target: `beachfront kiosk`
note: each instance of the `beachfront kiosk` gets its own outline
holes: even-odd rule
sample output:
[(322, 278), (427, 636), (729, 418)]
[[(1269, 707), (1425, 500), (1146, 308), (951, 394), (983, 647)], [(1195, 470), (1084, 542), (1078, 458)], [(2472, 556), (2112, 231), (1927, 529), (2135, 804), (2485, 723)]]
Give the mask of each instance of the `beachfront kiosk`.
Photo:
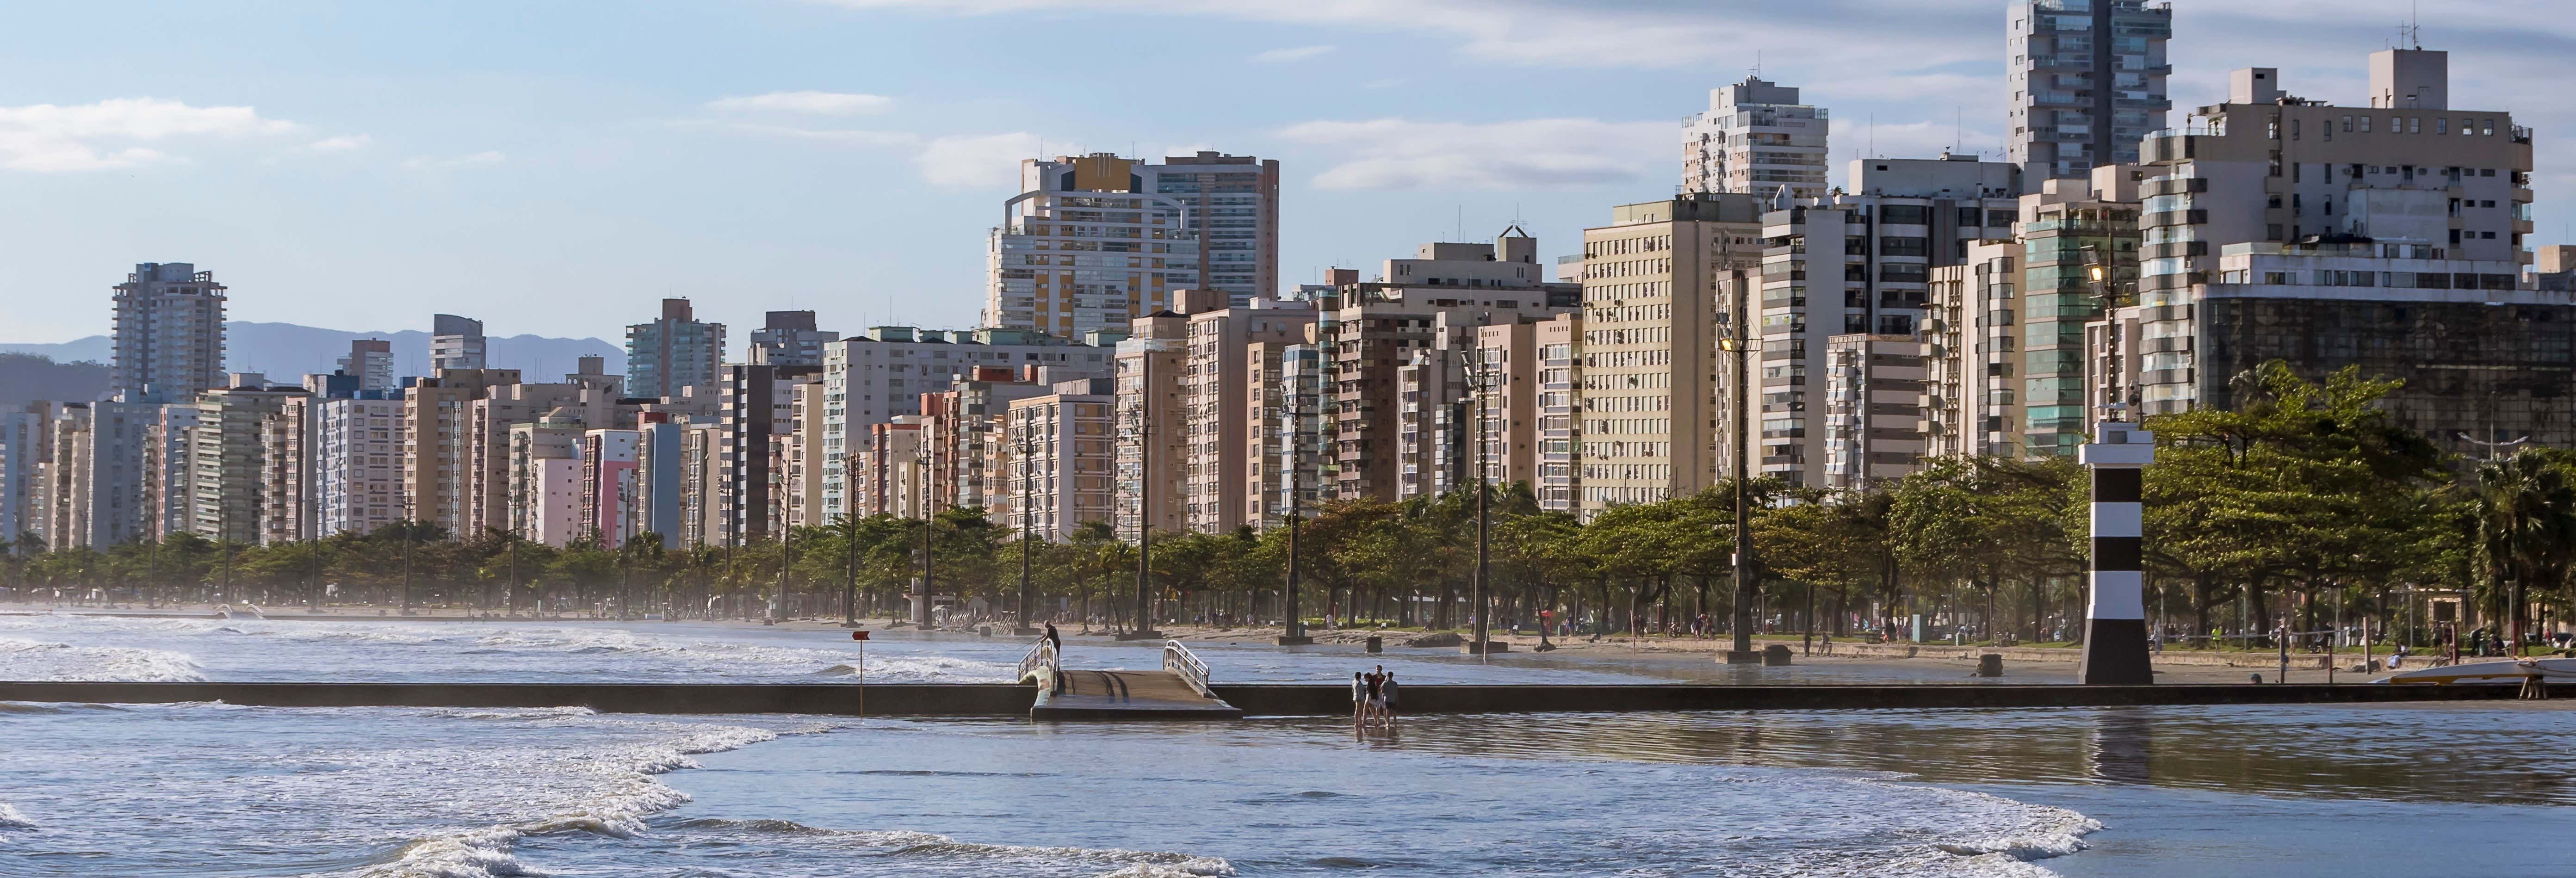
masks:
[(2090, 599), (2079, 675), (2082, 683), (2120, 685), (2153, 683), (2142, 589), (2142, 472), (2154, 455), (2153, 435), (2138, 424), (2108, 420), (2095, 423), (2091, 442), (2080, 447), (2079, 460), (2091, 472), (2091, 524)]

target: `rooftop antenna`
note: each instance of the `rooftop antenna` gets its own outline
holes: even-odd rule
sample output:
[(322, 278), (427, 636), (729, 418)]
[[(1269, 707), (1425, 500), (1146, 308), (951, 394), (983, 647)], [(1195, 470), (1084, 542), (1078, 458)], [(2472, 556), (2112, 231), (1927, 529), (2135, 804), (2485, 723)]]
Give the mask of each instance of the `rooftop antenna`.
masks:
[(1464, 241), (1463, 228), (1463, 204), (1457, 205), (1456, 224), (1456, 237), (1452, 240)]
[(1757, 55), (1756, 62), (1751, 71), (1752, 77), (1758, 79), (1761, 73), (1762, 63), (1762, 57), (1761, 50), (1757, 48)]

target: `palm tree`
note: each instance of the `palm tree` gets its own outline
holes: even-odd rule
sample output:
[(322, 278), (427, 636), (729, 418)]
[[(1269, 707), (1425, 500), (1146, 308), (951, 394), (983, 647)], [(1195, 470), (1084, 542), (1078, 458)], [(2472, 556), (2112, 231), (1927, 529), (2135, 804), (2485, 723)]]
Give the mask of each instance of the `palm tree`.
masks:
[(2491, 605), (2503, 598), (2514, 653), (2520, 653), (2527, 587), (2563, 584), (2571, 556), (2576, 556), (2576, 486), (2571, 486), (2566, 472), (2535, 451), (2525, 450), (2508, 459), (2483, 464), (2478, 471), (2476, 556), (2479, 584), (2486, 589), (2485, 602)]

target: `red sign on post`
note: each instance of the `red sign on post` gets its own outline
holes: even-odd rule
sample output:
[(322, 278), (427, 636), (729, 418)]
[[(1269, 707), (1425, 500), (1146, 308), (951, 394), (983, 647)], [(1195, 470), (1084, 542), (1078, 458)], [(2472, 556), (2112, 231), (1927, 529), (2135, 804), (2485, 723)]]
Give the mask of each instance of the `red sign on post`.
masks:
[(855, 630), (851, 632), (851, 636), (854, 641), (865, 641), (869, 639), (869, 632), (864, 630)]

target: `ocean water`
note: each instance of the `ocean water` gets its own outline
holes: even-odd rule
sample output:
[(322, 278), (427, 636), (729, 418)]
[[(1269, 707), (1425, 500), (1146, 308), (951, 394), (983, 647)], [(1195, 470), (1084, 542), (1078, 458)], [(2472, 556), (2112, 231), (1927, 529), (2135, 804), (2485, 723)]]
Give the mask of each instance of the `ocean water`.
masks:
[[(299, 709), (209, 705), (0, 704), (0, 876), (716, 876), (1637, 875), (2273, 876), (2314, 874), (2569, 873), (2576, 841), (2576, 711), (2528, 703), (1999, 711), (1897, 711), (1414, 717), (1393, 734), (1354, 735), (1346, 722), (1321, 717), (1214, 724), (1033, 724), (1009, 721), (596, 715), (584, 709)], [(810, 680), (845, 675), (858, 654), (825, 634), (744, 628), (456, 623), (320, 623), (0, 616), (0, 677), (63, 679), (491, 679)], [(868, 678), (986, 680), (1006, 677), (1017, 643), (916, 635), (870, 644)], [(1394, 656), (1419, 679), (1555, 673), (1636, 680), (1655, 670), (1617, 663), (1531, 667)], [(1290, 680), (1345, 673), (1354, 655), (1212, 649), (1221, 674), (1265, 659)], [(1101, 664), (1153, 653), (1101, 647)]]
[[(115, 616), (0, 611), (0, 678), (259, 681), (764, 682), (856, 682), (863, 652), (867, 680), (875, 682), (1001, 682), (1009, 680), (1029, 643), (1018, 639), (908, 630), (875, 631), (864, 649), (840, 630), (708, 623), (226, 620), (175, 616)], [(1603, 656), (1571, 653), (1499, 655), (1486, 662), (1446, 650), (1391, 647), (1376, 656), (1344, 644), (1281, 649), (1264, 644), (1193, 643), (1222, 682), (1347, 681), (1352, 672), (1382, 665), (1411, 683), (1868, 682), (1975, 682), (1958, 668), (1937, 664), (1803, 664), (1784, 669), (1718, 665), (1706, 654)], [(1068, 666), (1107, 669), (1160, 668), (1161, 644), (1068, 637)], [(2064, 682), (2065, 674), (2031, 671), (1991, 682)]]

